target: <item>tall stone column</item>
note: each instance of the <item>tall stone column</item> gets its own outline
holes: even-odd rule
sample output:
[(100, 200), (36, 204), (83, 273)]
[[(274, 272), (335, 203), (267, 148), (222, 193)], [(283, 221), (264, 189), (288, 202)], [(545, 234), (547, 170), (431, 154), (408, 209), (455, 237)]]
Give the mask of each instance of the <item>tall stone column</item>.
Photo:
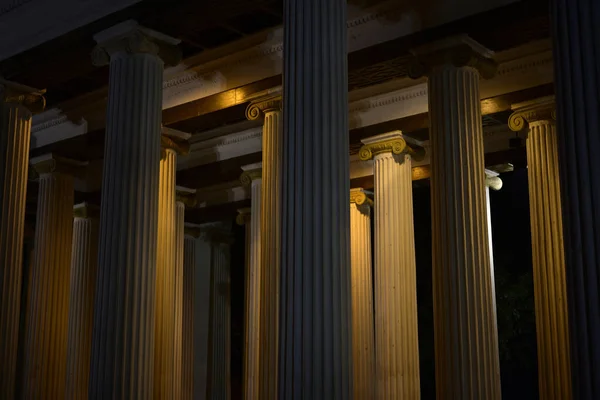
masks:
[(598, 52), (600, 45), (600, 4), (595, 0), (552, 0), (551, 5), (554, 44), (555, 84), (557, 99), (559, 166), (561, 185), (567, 292), (569, 312), (573, 398), (579, 400), (600, 399), (600, 297), (600, 217), (597, 212), (600, 207), (600, 156), (600, 142), (597, 137), (600, 130), (600, 77), (600, 56)]
[(45, 101), (42, 96), (44, 92), (0, 79), (0, 328), (0, 353), (2, 360), (0, 364), (0, 393), (11, 399), (15, 397), (19, 320), (21, 309), (21, 291), (23, 256), (23, 245), (25, 225), (25, 204), (28, 169), (32, 112), (43, 110)]
[(196, 255), (197, 239), (200, 233), (197, 229), (191, 229), (184, 227), (184, 243), (183, 286), (183, 307), (182, 330), (182, 400), (190, 400), (194, 399), (194, 363), (195, 347), (194, 310), (196, 282), (196, 268), (197, 270)]
[(52, 398), (62, 398), (65, 394), (69, 301), (69, 290), (73, 226), (73, 213), (74, 191), (73, 174), (78, 166), (67, 160), (57, 158), (51, 155), (45, 155), (31, 160), (31, 164), (39, 175), (39, 187), (36, 220), (34, 261), (32, 266), (29, 319), (26, 343), (26, 366), (23, 392), (23, 398), (29, 399)]
[[(346, 0), (284, 0), (284, 57), (282, 163), (281, 265), (278, 398), (345, 399), (352, 398), (351, 274), (349, 240), (349, 154), (347, 88)], [(276, 396), (260, 396), (270, 400)]]
[(262, 278), (261, 271), (261, 216), (262, 164), (258, 163), (243, 167), (244, 172), (241, 177), (242, 183), (250, 186), (251, 196), (251, 209), (238, 210), (240, 213), (237, 219), (238, 224), (242, 223), (246, 225), (246, 291), (245, 314), (244, 395), (245, 400), (259, 399), (259, 361), (261, 353), (260, 349), (261, 283)]
[(260, 299), (259, 303), (260, 333), (258, 346), (260, 353), (258, 360), (258, 372), (255, 376), (257, 384), (253, 389), (259, 391), (254, 394), (261, 399), (271, 399), (277, 397), (277, 383), (279, 316), (279, 288), (280, 282), (281, 228), (282, 210), (281, 206), (282, 152), (282, 136), (281, 95), (276, 94), (260, 98), (250, 104), (246, 113), (249, 120), (264, 118), (262, 137), (262, 177), (260, 209), (262, 217), (256, 217), (257, 222), (260, 226), (260, 288)]
[(533, 267), (538, 360), (539, 390), (541, 399), (570, 399), (572, 395), (571, 384), (570, 353), (567, 302), (567, 289), (564, 248), (562, 212), (560, 196), (560, 182), (558, 166), (558, 145), (554, 118), (555, 111), (554, 96), (512, 106), (514, 111), (509, 120), (509, 127), (516, 131), (528, 128), (527, 151), (530, 212), (531, 223)]
[(416, 267), (412, 191), (412, 158), (422, 159), (424, 152), (422, 148), (409, 146), (400, 130), (379, 135), (363, 140), (364, 145), (360, 151), (360, 160), (374, 159), (375, 203), (375, 277), (374, 290), (375, 308), (376, 388), (377, 398), (386, 399), (404, 398), (409, 399), (420, 399), (420, 384), (416, 282)]
[(497, 191), (501, 189), (503, 185), (503, 183), (497, 172), (485, 169), (485, 174), (486, 178), (485, 182), (486, 190), (486, 212), (487, 220), (488, 242), (490, 265), (490, 275), (492, 283), (494, 318), (496, 341), (497, 339), (497, 311), (495, 289), (495, 276), (494, 267), (493, 244), (491, 210), (490, 189)]
[(428, 77), (431, 160), (431, 180), (433, 255), (434, 315), (436, 364), (436, 385), (438, 399), (500, 399), (500, 374), (494, 303), (494, 291), (491, 273), (487, 226), (483, 140), (479, 92), (479, 77), (491, 77), (495, 71), (490, 52), (468, 37), (459, 36), (425, 46), (415, 51), (418, 61), (411, 69), (411, 76), (416, 77), (426, 73)]
[(190, 148), (185, 141), (191, 136), (168, 128), (163, 128), (161, 137), (162, 155), (160, 162), (159, 175), (158, 222), (156, 255), (156, 301), (155, 326), (154, 381), (154, 398), (168, 400), (174, 398), (179, 398), (181, 394), (181, 375), (176, 366), (176, 361), (180, 355), (176, 352), (180, 343), (177, 339), (177, 334), (181, 335), (181, 329), (177, 327), (177, 293), (178, 277), (178, 269), (176, 261), (176, 237), (177, 225), (176, 202), (176, 186), (177, 154), (187, 154)]
[(98, 224), (99, 208), (91, 204), (81, 203), (74, 207), (73, 233), (71, 259), (71, 267), (68, 330), (67, 357), (67, 369), (65, 398), (72, 399), (86, 399), (88, 395), (89, 375), (93, 320), (94, 294), (96, 289), (98, 244)]
[(229, 400), (231, 396), (231, 379), (230, 375), (231, 367), (231, 327), (230, 278), (230, 249), (231, 239), (230, 234), (217, 227), (209, 227), (204, 233), (207, 240), (210, 244), (210, 268), (211, 272), (210, 285), (210, 316), (208, 356), (208, 367), (209, 375), (207, 385), (207, 398), (214, 400)]
[(351, 259), (352, 320), (352, 353), (354, 369), (353, 374), (353, 380), (354, 400), (375, 399), (375, 353), (374, 330), (373, 286), (372, 273), (371, 230), (371, 208), (373, 203), (362, 189), (350, 189), (350, 237)]
[(137, 25), (134, 21), (126, 21), (98, 34), (93, 38), (99, 43), (92, 53), (95, 65), (110, 64), (110, 70), (100, 225), (98, 268), (89, 395), (91, 399), (104, 398), (150, 399), (154, 397), (154, 329), (156, 298), (156, 281), (159, 184), (159, 169), (161, 154), (162, 87), (164, 63), (172, 65), (178, 63), (177, 40)]

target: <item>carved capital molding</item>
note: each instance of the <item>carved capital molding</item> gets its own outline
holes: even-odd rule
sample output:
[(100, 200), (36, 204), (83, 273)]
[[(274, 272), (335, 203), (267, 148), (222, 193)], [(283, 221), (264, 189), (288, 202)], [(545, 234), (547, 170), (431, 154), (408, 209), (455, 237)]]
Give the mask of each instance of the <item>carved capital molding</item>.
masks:
[(44, 95), (46, 90), (40, 90), (23, 85), (0, 78), (0, 101), (7, 103), (16, 104), (24, 106), (32, 113), (38, 113), (44, 110), (46, 103)]
[(485, 185), (491, 189), (497, 191), (501, 189), (503, 185), (503, 183), (500, 177), (499, 178), (499, 173), (488, 169), (486, 169), (485, 172)]
[(178, 155), (185, 155), (189, 154), (190, 150), (190, 146), (189, 142), (182, 140), (176, 139), (163, 134), (161, 137), (161, 148), (164, 150), (171, 150), (175, 151)]
[(94, 204), (89, 203), (86, 202), (75, 205), (73, 209), (73, 214), (75, 218), (90, 219), (99, 219), (100, 215), (100, 207)]
[(187, 207), (192, 208), (196, 207), (197, 203), (197, 199), (196, 190), (177, 186), (176, 189), (176, 202), (181, 202)]
[(43, 175), (57, 173), (68, 175), (75, 177), (80, 177), (85, 175), (85, 167), (87, 166), (87, 162), (83, 162), (60, 157), (50, 154), (41, 156), (30, 159), (30, 163), (34, 172), (33, 176), (30, 178), (37, 179)]
[(409, 154), (414, 160), (422, 160), (425, 155), (425, 151), (423, 148), (416, 146), (409, 146), (399, 130), (385, 134), (374, 136), (374, 137), (363, 140), (364, 145), (360, 148), (359, 155), (360, 160), (365, 161), (369, 160), (375, 157), (376, 155), (389, 152), (397, 155), (404, 154)]
[(181, 60), (181, 51), (177, 46), (181, 41), (141, 26), (135, 21), (129, 20), (114, 26), (93, 36), (97, 44), (92, 53), (92, 60), (94, 65), (99, 66), (105, 65), (109, 63), (112, 56), (119, 53), (136, 54), (151, 54), (160, 57), (166, 65), (171, 66), (177, 65)]
[(239, 209), (237, 210), (238, 214), (236, 217), (236, 223), (241, 226), (245, 225), (249, 223), (250, 223), (251, 217), (251, 208), (247, 207), (249, 208), (245, 208)]
[(263, 117), (267, 112), (281, 111), (282, 105), (282, 99), (281, 95), (273, 95), (253, 101), (249, 104), (246, 110), (246, 116), (248, 120), (256, 120)]
[(408, 68), (408, 73), (409, 77), (416, 79), (430, 74), (434, 68), (445, 65), (451, 65), (458, 68), (463, 67), (471, 67), (477, 69), (484, 79), (489, 79), (493, 77), (497, 70), (497, 64), (492, 58), (493, 53), (481, 45), (465, 35), (461, 35), (423, 46), (412, 51), (415, 58)]
[(242, 167), (243, 172), (240, 177), (240, 182), (245, 186), (250, 186), (253, 181), (257, 180), (262, 179), (262, 162), (251, 164)]
[(363, 205), (371, 207), (374, 205), (373, 200), (368, 197), (366, 192), (361, 188), (355, 188), (350, 190), (350, 203), (355, 204), (358, 206), (362, 206)]
[(547, 121), (553, 123), (556, 119), (555, 96), (548, 96), (527, 102), (519, 103), (512, 106), (513, 113), (509, 118), (508, 123), (510, 130), (518, 132), (527, 128), (532, 123), (540, 121)]

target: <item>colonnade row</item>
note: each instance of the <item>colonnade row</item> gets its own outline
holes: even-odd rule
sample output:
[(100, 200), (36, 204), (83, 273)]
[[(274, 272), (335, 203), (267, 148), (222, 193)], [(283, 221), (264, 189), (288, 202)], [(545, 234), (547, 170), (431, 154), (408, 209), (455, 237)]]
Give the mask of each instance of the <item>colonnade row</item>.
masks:
[[(260, 399), (282, 398), (347, 399), (353, 397), (356, 374), (374, 370), (377, 393), (409, 393), (408, 398), (418, 397), (414, 352), (401, 352), (414, 345), (414, 261), (406, 166), (419, 152), (404, 139), (391, 146), (365, 141), (364, 155), (375, 159), (375, 246), (374, 307), (390, 306), (375, 316), (374, 365), (352, 361), (354, 340), (370, 341), (369, 334), (353, 334), (353, 313), (362, 296), (353, 296), (352, 278), (359, 255), (351, 254), (347, 106), (346, 1), (287, 0), (284, 9), (284, 94), (280, 108), (273, 99), (251, 105), (251, 118), (264, 116), (262, 181), (260, 207), (260, 243), (260, 268), (249, 292), (259, 295), (253, 322), (258, 325), (258, 354), (251, 387)], [(180, 293), (184, 290), (181, 244), (182, 231), (174, 190), (174, 153), (184, 148), (176, 137), (161, 151), (161, 103), (164, 65), (177, 63), (176, 40), (128, 21), (95, 35), (94, 63), (110, 65), (102, 198), (98, 226), (97, 276), (92, 305), (89, 398), (145, 398), (169, 396), (184, 349), (172, 338), (181, 336), (185, 307)], [(598, 36), (579, 33), (599, 31), (590, 15), (599, 11), (591, 0), (553, 0), (554, 16), (558, 130), (537, 104), (524, 104), (510, 124), (518, 129), (527, 123), (535, 287), (541, 393), (548, 398), (594, 399), (600, 395), (600, 347), (595, 340), (600, 334), (600, 314), (598, 302), (597, 219), (593, 210), (597, 203), (597, 166), (598, 89), (596, 52)], [(490, 52), (469, 38), (460, 35), (413, 50), (416, 62), (409, 70), (411, 77), (427, 76), (429, 97), (436, 385), (439, 398), (500, 398), (499, 364), (485, 186), (479, 81), (495, 72)], [(67, 369), (60, 356), (66, 345), (69, 293), (69, 241), (72, 237), (73, 176), (79, 167), (48, 157), (33, 161), (40, 176), (35, 252), (28, 309), (25, 394), (27, 398), (62, 397), (65, 383), (56, 377)], [(0, 260), (2, 264), (0, 292), (0, 348), (5, 361), (0, 380), (2, 393), (13, 394), (20, 299), (23, 228), (31, 111), (43, 101), (39, 91), (2, 81), (2, 139)], [(222, 347), (212, 347), (213, 357), (222, 358)], [(220, 303), (220, 315), (226, 315), (227, 307)], [(298, 20), (311, 20), (312, 24), (294, 24)]]

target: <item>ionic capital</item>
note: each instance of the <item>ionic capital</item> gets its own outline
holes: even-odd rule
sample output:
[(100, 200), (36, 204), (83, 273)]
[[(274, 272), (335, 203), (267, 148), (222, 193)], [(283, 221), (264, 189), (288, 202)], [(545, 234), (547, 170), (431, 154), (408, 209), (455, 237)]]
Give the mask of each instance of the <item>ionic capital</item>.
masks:
[(363, 144), (359, 152), (359, 156), (360, 160), (365, 161), (369, 160), (379, 154), (386, 153), (392, 153), (397, 155), (404, 154), (409, 154), (414, 160), (422, 160), (425, 155), (424, 149), (415, 145), (411, 146), (408, 145), (401, 131), (394, 131), (391, 132), (375, 136), (362, 140)]
[(526, 128), (531, 124), (535, 122), (546, 121), (552, 123), (556, 120), (555, 96), (547, 96), (535, 100), (516, 104), (511, 107), (513, 114), (509, 117), (508, 124), (510, 129), (517, 132)]
[(355, 205), (360, 206), (364, 205), (372, 207), (374, 203), (373, 204), (373, 200), (368, 197), (366, 192), (361, 188), (353, 188), (355, 189), (350, 189), (350, 203), (353, 204), (357, 204)]
[(197, 201), (196, 190), (183, 187), (179, 186), (176, 186), (176, 202), (181, 202), (187, 207), (192, 208), (197, 205)]
[(0, 78), (0, 101), (6, 103), (16, 104), (24, 106), (32, 113), (38, 113), (43, 111), (45, 107), (45, 100), (44, 95), (46, 91), (36, 89)]
[(47, 174), (58, 173), (72, 176), (79, 177), (85, 174), (85, 167), (87, 166), (87, 162), (83, 162), (60, 157), (50, 153), (41, 156), (35, 157), (30, 160), (31, 165), (36, 174), (33, 178), (36, 178)]
[(173, 66), (178, 64), (181, 59), (181, 54), (180, 49), (176, 46), (181, 42), (179, 40), (141, 26), (135, 20), (129, 20), (116, 25), (93, 36), (97, 44), (92, 53), (92, 60), (94, 65), (99, 66), (108, 64), (113, 56), (119, 53), (134, 54), (151, 54), (160, 57), (166, 65)]
[(463, 67), (471, 67), (478, 70), (481, 76), (486, 79), (490, 79), (495, 75), (497, 68), (497, 64), (492, 58), (493, 52), (483, 46), (466, 35), (461, 35), (452, 37), (417, 48), (411, 51), (415, 57), (414, 61), (409, 67), (408, 75), (412, 78), (416, 79), (430, 74), (435, 67), (446, 65), (451, 65), (458, 68)]
[(162, 126), (161, 129), (161, 146), (163, 150), (169, 149), (174, 151), (180, 155), (186, 155), (190, 153), (190, 148), (189, 139), (191, 138), (191, 134), (174, 129)]
[(236, 223), (241, 226), (245, 225), (249, 223), (250, 223), (251, 217), (251, 208), (247, 207), (249, 208), (245, 208), (239, 209), (237, 210), (238, 214), (236, 217)]
[(240, 182), (245, 186), (250, 186), (253, 181), (262, 179), (262, 162), (248, 165), (242, 167), (243, 172), (240, 177)]
[(266, 113), (271, 112), (277, 111), (281, 111), (282, 105), (282, 98), (280, 94), (276, 94), (263, 97), (253, 101), (249, 104), (246, 110), (246, 116), (248, 120), (256, 120), (264, 117)]
[(73, 210), (73, 214), (75, 218), (90, 219), (98, 219), (100, 216), (100, 207), (96, 205), (84, 202), (74, 206)]
[(502, 188), (503, 184), (503, 183), (497, 172), (486, 169), (485, 172), (486, 177), (485, 182), (486, 186), (496, 191), (500, 190)]

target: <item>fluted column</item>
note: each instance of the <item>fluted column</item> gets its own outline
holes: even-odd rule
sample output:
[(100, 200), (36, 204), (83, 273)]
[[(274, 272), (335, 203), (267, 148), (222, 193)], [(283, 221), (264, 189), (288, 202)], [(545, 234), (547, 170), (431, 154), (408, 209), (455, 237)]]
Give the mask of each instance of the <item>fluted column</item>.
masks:
[(210, 263), (211, 273), (210, 283), (211, 287), (209, 339), (208, 352), (208, 366), (209, 376), (207, 384), (207, 398), (213, 400), (229, 400), (231, 396), (231, 381), (230, 377), (231, 365), (231, 339), (230, 266), (230, 249), (231, 239), (228, 233), (218, 228), (211, 227), (205, 231), (206, 239), (210, 244), (211, 259)]
[(182, 347), (182, 400), (190, 400), (194, 399), (194, 375), (195, 335), (194, 311), (195, 305), (196, 271), (197, 267), (196, 256), (197, 239), (199, 234), (199, 230), (189, 229), (186, 226), (184, 240), (183, 289)]
[(495, 276), (494, 267), (493, 244), (491, 210), (490, 189), (497, 191), (501, 189), (503, 185), (503, 183), (497, 172), (485, 169), (485, 173), (486, 179), (485, 178), (486, 194), (486, 209), (489, 253), (490, 263), (490, 275), (492, 283), (493, 297), (493, 303), (494, 315), (493, 319), (495, 328), (494, 329), (497, 341), (497, 311), (495, 289)]
[[(282, 163), (281, 265), (278, 399), (352, 399), (351, 274), (349, 240), (349, 155), (347, 87), (346, 0), (284, 0), (284, 57)], [(261, 396), (261, 400), (272, 399), (277, 396)]]
[[(186, 141), (191, 135), (163, 127), (161, 139), (162, 151), (159, 172), (158, 225), (157, 233), (156, 294), (155, 331), (154, 386), (154, 399), (170, 400), (181, 396), (181, 375), (175, 363), (180, 361), (180, 342), (177, 335), (181, 336), (181, 326), (176, 325), (181, 314), (178, 314), (178, 288), (181, 283), (180, 269), (177, 264), (176, 247), (177, 218), (176, 207), (176, 185), (177, 153), (184, 154), (188, 152)], [(183, 229), (183, 221), (180, 228)]]
[(276, 94), (258, 99), (250, 104), (246, 112), (247, 118), (253, 120), (264, 117), (262, 137), (262, 181), (260, 199), (261, 217), (256, 219), (260, 232), (260, 262), (259, 266), (260, 286), (257, 286), (260, 294), (259, 308), (260, 328), (260, 335), (257, 346), (261, 356), (257, 359), (258, 365), (258, 371), (255, 375), (256, 385), (252, 389), (257, 391), (253, 394), (261, 399), (268, 399), (275, 398), (277, 393), (278, 340), (280, 266), (281, 244), (281, 211), (282, 145), (281, 95)]
[(483, 139), (479, 92), (480, 75), (487, 77), (494, 75), (495, 66), (490, 59), (490, 52), (469, 38), (462, 36), (431, 44), (415, 51), (419, 61), (410, 72), (413, 77), (426, 74), (428, 78), (431, 160), (431, 176), (434, 315), (436, 366), (436, 387), (438, 399), (500, 399), (500, 382), (499, 359), (494, 304), (494, 292), (491, 274), (487, 226)]
[(23, 246), (25, 223), (25, 211), (32, 111), (41, 111), (44, 107), (43, 91), (37, 90), (0, 79), (0, 328), (0, 388), (0, 393), (11, 399), (15, 397), (19, 321), (21, 309), (21, 291), (23, 256)]
[(28, 331), (26, 341), (26, 366), (23, 393), (23, 399), (62, 398), (65, 394), (69, 301), (69, 290), (73, 226), (73, 207), (74, 197), (73, 174), (79, 166), (65, 160), (48, 155), (32, 159), (31, 164), (39, 175), (39, 187), (36, 220), (34, 261), (32, 267)]
[(139, 26), (133, 21), (127, 21), (100, 33), (94, 37), (98, 44), (93, 53), (94, 63), (98, 65), (110, 64), (102, 195), (98, 268), (89, 395), (91, 399), (104, 398), (152, 399), (154, 395), (154, 330), (156, 297), (158, 205), (159, 191), (159, 167), (161, 155), (161, 132), (162, 88), (164, 64), (176, 64), (178, 60), (176, 48), (177, 40)]
[(598, 51), (600, 47), (600, 3), (596, 0), (552, 0), (551, 6), (554, 46), (555, 82), (557, 105), (559, 167), (561, 186), (567, 292), (569, 312), (573, 398), (579, 400), (600, 399), (600, 297), (600, 217), (597, 211), (600, 207), (600, 173), (600, 142), (597, 137), (600, 130), (600, 76), (600, 55)]
[(418, 331), (416, 287), (416, 269), (412, 193), (412, 158), (422, 159), (424, 152), (422, 148), (409, 146), (400, 131), (396, 131), (379, 135), (363, 140), (364, 145), (359, 152), (361, 160), (374, 159), (375, 203), (375, 280), (374, 287), (375, 311), (376, 391), (378, 399), (420, 399)]
[(352, 320), (352, 353), (354, 369), (353, 374), (353, 380), (354, 400), (375, 399), (375, 353), (373, 292), (371, 239), (371, 208), (373, 203), (362, 189), (350, 189), (350, 237), (351, 259)]
[(538, 368), (540, 399), (570, 399), (572, 394), (571, 387), (570, 350), (569, 339), (565, 263), (563, 233), (562, 210), (560, 196), (560, 182), (558, 166), (558, 147), (555, 124), (554, 96), (512, 106), (514, 111), (509, 120), (509, 127), (516, 131), (528, 128), (527, 150), (530, 214), (532, 238), (532, 249), (538, 356)]
[(98, 219), (99, 209), (95, 206), (82, 202), (74, 207), (73, 233), (71, 259), (69, 310), (68, 325), (67, 360), (67, 367), (65, 399), (88, 399), (89, 372), (92, 334), (94, 297), (96, 286), (97, 258), (98, 244)]
[(244, 394), (245, 400), (259, 399), (259, 375), (260, 343), (261, 279), (261, 218), (262, 164), (258, 163), (242, 167), (244, 171), (241, 177), (242, 183), (250, 186), (251, 196), (251, 209), (238, 210), (240, 213), (237, 219), (238, 224), (243, 222), (246, 226), (246, 291), (245, 314)]

